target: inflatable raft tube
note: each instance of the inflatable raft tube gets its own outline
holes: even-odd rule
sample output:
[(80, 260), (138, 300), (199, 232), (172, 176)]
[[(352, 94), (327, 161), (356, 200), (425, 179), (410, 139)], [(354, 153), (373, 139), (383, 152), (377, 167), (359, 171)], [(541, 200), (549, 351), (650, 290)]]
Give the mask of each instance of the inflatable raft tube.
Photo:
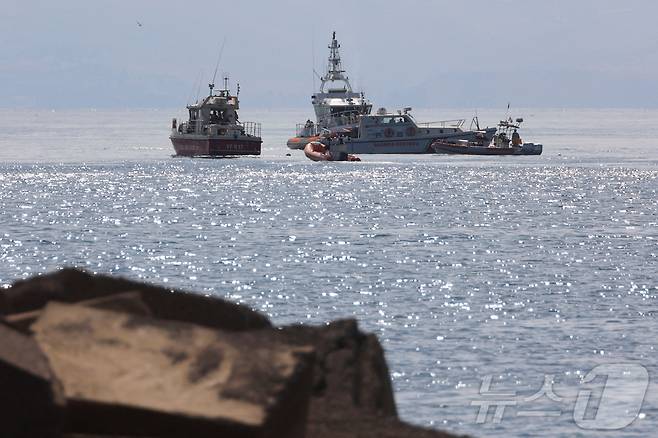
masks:
[(307, 158), (313, 161), (361, 161), (360, 157), (342, 152), (332, 154), (329, 149), (322, 143), (318, 141), (312, 141), (307, 143), (303, 150)]
[(331, 155), (327, 149), (325, 145), (318, 141), (311, 141), (306, 144), (303, 150), (306, 157), (313, 161), (331, 161)]
[(313, 141), (317, 141), (319, 138), (319, 136), (315, 136), (311, 137), (295, 137), (288, 139), (287, 144), (287, 148), (295, 150), (302, 150), (308, 142)]

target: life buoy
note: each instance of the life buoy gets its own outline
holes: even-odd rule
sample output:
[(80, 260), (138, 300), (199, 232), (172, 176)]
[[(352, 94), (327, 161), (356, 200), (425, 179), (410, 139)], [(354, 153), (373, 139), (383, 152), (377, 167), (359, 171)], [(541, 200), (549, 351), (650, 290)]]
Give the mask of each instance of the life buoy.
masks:
[(406, 130), (406, 135), (410, 137), (412, 137), (416, 135), (416, 128), (412, 126), (409, 126)]
[(394, 133), (394, 130), (392, 128), (388, 127), (384, 130), (384, 136), (387, 137), (393, 137)]

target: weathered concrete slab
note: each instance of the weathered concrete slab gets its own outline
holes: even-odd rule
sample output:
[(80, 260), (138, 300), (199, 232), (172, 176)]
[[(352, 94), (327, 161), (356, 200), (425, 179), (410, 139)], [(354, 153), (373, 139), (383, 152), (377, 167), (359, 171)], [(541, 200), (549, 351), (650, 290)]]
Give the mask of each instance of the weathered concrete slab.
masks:
[(51, 302), (32, 326), (37, 341), (62, 385), (67, 402), (68, 432), (93, 434), (140, 435), (163, 437), (303, 437), (304, 433), (313, 366), (312, 348), (301, 346), (294, 347), (260, 336), (260, 331), (240, 333), (219, 332), (190, 324), (106, 311), (82, 306)]
[(83, 271), (69, 268), (54, 273), (17, 282), (0, 294), (0, 316), (33, 311), (43, 307), (50, 301), (73, 303), (130, 291), (139, 291), (144, 302), (156, 318), (188, 322), (218, 329), (238, 331), (271, 327), (269, 320), (263, 315), (247, 307), (216, 298), (173, 290), (120, 278), (102, 275), (91, 275)]
[(58, 438), (61, 427), (64, 401), (46, 358), (34, 340), (0, 323), (0, 420), (0, 436), (15, 438)]

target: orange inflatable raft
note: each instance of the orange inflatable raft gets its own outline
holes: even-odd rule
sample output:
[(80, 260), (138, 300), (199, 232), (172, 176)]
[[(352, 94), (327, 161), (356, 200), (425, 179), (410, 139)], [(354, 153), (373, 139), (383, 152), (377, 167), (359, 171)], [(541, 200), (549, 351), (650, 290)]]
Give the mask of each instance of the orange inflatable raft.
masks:
[(360, 157), (342, 152), (332, 154), (328, 147), (319, 141), (312, 141), (307, 143), (303, 150), (306, 157), (313, 161), (361, 161)]
[(316, 141), (321, 137), (317, 136), (309, 136), (311, 137), (303, 136), (299, 136), (288, 139), (287, 143), (288, 149), (293, 149), (302, 150), (307, 143), (311, 141)]

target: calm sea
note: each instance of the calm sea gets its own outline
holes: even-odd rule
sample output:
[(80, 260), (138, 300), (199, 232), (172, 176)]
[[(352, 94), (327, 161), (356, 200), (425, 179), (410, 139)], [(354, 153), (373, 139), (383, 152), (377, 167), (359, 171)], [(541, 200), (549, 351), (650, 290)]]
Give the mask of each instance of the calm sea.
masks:
[[(537, 157), (366, 156), (361, 163), (314, 163), (284, 146), (295, 125), (309, 117), (311, 111), (243, 111), (241, 119), (263, 122), (264, 151), (262, 157), (218, 160), (172, 158), (167, 129), (177, 110), (86, 111), (0, 111), (0, 285), (70, 265), (207, 293), (244, 303), (268, 314), (276, 324), (303, 323), (319, 324), (336, 318), (357, 317), (363, 329), (377, 333), (386, 349), (401, 416), (414, 423), (477, 436), (648, 436), (658, 425), (657, 357), (658, 303), (658, 110), (523, 110), (516, 113), (526, 118), (523, 138), (544, 144), (544, 155)], [(420, 122), (471, 115), (465, 110), (426, 110), (414, 113)], [(482, 124), (494, 125), (503, 112), (480, 111)], [(488, 416), (478, 415), (488, 402)], [(575, 401), (586, 401), (584, 412)]]

